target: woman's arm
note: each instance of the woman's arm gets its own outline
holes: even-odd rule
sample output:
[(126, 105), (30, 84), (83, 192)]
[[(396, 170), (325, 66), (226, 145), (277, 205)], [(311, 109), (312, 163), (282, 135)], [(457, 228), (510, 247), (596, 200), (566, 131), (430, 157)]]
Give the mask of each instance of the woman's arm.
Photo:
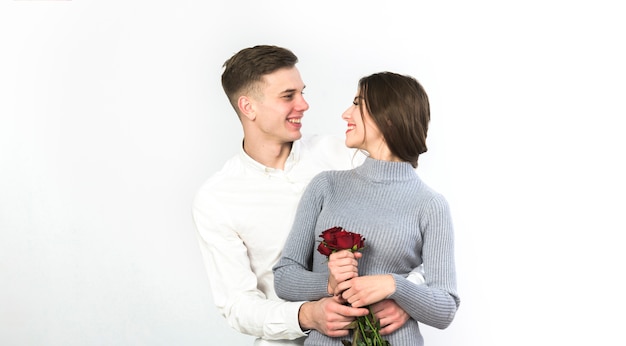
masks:
[(423, 241), (422, 258), (424, 269), (424, 274), (426, 281), (424, 285), (416, 285), (400, 275), (392, 274), (396, 285), (396, 290), (389, 298), (394, 300), (417, 321), (441, 329), (448, 327), (454, 318), (460, 302), (456, 286), (456, 275), (454, 251), (454, 241), (453, 226), (448, 203), (442, 195), (435, 195), (429, 202), (427, 207), (420, 216), (420, 226)]
[(273, 268), (275, 289), (278, 296), (283, 299), (291, 301), (312, 300), (317, 300), (327, 296), (328, 274), (312, 272), (312, 264), (317, 238), (315, 232), (317, 220), (323, 203), (323, 191), (325, 184), (324, 174), (322, 173), (313, 178), (305, 190), (297, 209), (293, 226), (285, 244), (281, 258)]
[(387, 298), (392, 299), (413, 318), (421, 322), (440, 329), (446, 328), (452, 321), (460, 302), (456, 289), (456, 280), (454, 260), (453, 228), (447, 203), (442, 196), (437, 195), (430, 202), (428, 207), (424, 213), (420, 225), (424, 241), (422, 250), (423, 268), (426, 280), (425, 284), (416, 285), (413, 278), (409, 279), (397, 274), (389, 274), (353, 277), (336, 285), (335, 292), (341, 292), (343, 298), (356, 307), (366, 306), (383, 300)]

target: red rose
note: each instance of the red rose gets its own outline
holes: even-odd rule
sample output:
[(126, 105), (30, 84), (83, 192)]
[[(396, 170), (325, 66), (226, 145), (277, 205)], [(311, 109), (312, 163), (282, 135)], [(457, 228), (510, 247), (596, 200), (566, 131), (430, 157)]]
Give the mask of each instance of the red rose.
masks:
[(318, 251), (323, 255), (328, 256), (335, 251), (344, 250), (357, 251), (364, 247), (364, 238), (359, 234), (346, 231), (340, 227), (333, 227), (322, 232), (320, 236), (323, 239), (318, 247)]
[(336, 233), (343, 231), (344, 230), (340, 227), (334, 227), (321, 232), (323, 233), (319, 236), (322, 237), (325, 242), (332, 242), (335, 237)]
[[(319, 237), (323, 239), (320, 243), (317, 250), (323, 255), (327, 257), (331, 255), (334, 251), (347, 250), (353, 252), (358, 251), (363, 248), (365, 239), (359, 234), (346, 231), (340, 227), (333, 227), (322, 232)], [(380, 321), (377, 320), (373, 312), (370, 307), (370, 314), (366, 316), (360, 316), (356, 318), (357, 325), (353, 326), (354, 332), (352, 342), (346, 340), (342, 340), (343, 345), (354, 345), (360, 340), (360, 344), (387, 346), (390, 345), (388, 341), (383, 339), (380, 334)]]
[(365, 239), (359, 234), (357, 233), (352, 233), (353, 241), (352, 241), (354, 245), (353, 246), (352, 250), (355, 251), (356, 251), (363, 248)]
[(332, 255), (333, 250), (327, 247), (324, 242), (320, 242), (320, 243), (317, 250), (323, 255), (328, 257), (331, 253)]
[(355, 244), (353, 240), (353, 237), (352, 233), (344, 231), (340, 231), (342, 232), (337, 232), (335, 235), (335, 248), (339, 250), (350, 249), (352, 249)]

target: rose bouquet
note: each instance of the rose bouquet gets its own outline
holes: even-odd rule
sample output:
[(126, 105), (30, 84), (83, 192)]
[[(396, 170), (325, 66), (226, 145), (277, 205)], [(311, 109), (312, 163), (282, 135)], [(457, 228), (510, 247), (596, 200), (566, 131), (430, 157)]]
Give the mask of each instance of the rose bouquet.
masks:
[[(347, 250), (354, 252), (361, 250), (364, 246), (365, 239), (359, 234), (346, 231), (341, 227), (333, 227), (322, 232), (320, 236), (322, 239), (317, 249), (320, 253), (328, 258), (332, 253), (342, 250)], [(343, 346), (391, 346), (389, 342), (383, 339), (380, 333), (380, 323), (375, 317), (369, 306), (369, 314), (365, 316), (360, 316), (356, 318), (354, 322), (349, 325), (349, 328), (354, 330), (352, 342), (346, 340), (342, 340)]]

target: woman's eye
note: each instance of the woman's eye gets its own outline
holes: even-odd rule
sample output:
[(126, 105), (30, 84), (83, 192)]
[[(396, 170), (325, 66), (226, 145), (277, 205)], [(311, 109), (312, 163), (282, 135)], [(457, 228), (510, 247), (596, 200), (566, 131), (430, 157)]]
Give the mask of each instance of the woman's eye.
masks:
[(353, 105), (357, 106), (360, 104), (356, 101), (351, 102), (353, 103)]

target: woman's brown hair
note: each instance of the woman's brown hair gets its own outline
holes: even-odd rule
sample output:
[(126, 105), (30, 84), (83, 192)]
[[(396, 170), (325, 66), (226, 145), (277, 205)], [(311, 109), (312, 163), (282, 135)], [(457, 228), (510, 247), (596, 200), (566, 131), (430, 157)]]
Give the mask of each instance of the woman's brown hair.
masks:
[(427, 94), (419, 82), (413, 77), (390, 72), (380, 72), (361, 78), (359, 82), (359, 95), (364, 101), (358, 106), (362, 108), (364, 103), (368, 113), (381, 132), (391, 152), (402, 160), (410, 163), (416, 168), (419, 155), (427, 151), (426, 140), (430, 116), (429, 102)]

